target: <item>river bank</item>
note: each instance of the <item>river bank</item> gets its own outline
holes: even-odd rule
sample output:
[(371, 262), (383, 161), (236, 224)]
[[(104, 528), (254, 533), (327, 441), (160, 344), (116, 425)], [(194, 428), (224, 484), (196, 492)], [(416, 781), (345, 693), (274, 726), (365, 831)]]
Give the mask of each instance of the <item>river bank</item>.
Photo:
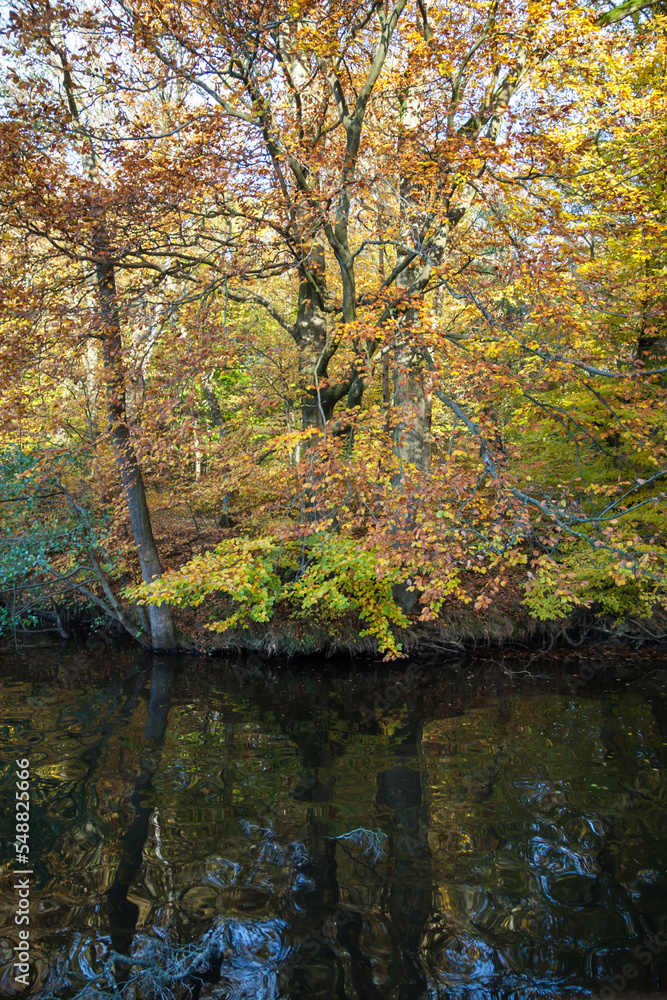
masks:
[[(621, 620), (582, 609), (563, 620), (540, 621), (527, 615), (522, 609), (493, 607), (482, 613), (471, 612), (467, 606), (458, 604), (450, 608), (437, 621), (423, 622), (415, 611), (407, 615), (409, 625), (405, 628), (394, 627), (393, 632), (403, 655), (420, 657), (475, 654), (491, 649), (500, 651), (524, 648), (535, 654), (556, 648), (599, 647), (609, 644), (611, 648), (634, 650), (647, 648), (667, 652), (667, 615), (654, 614), (650, 619), (632, 616)], [(365, 623), (355, 614), (332, 622), (292, 617), (279, 608), (271, 622), (253, 622), (218, 633), (207, 628), (208, 612), (200, 609), (174, 609), (180, 651), (206, 656), (248, 653), (257, 653), (268, 658), (283, 659), (314, 656), (334, 657), (340, 654), (374, 659), (382, 656), (376, 637), (362, 634)], [(69, 613), (42, 610), (23, 623), (16, 623), (0, 632), (0, 651), (9, 652), (33, 643), (39, 635), (65, 640), (76, 639), (95, 643), (140, 646), (117, 621), (98, 614), (95, 609), (80, 608)]]
[[(474, 653), (491, 648), (501, 650), (521, 646), (537, 652), (558, 646), (573, 647), (611, 643), (616, 646), (637, 649), (647, 646), (667, 651), (667, 620), (656, 616), (648, 620), (631, 617), (619, 622), (605, 616), (578, 614), (564, 620), (540, 621), (526, 617), (514, 618), (505, 613), (492, 611), (478, 615), (467, 613), (464, 608), (458, 615), (454, 614), (433, 622), (423, 622), (413, 615), (407, 628), (393, 628), (397, 643), (404, 655), (420, 656)], [(279, 622), (251, 623), (244, 629), (233, 629), (212, 637), (194, 628), (194, 648), (209, 654), (253, 651), (276, 657), (348, 654), (354, 656), (380, 656), (375, 637), (360, 635), (364, 624), (353, 620), (332, 623), (298, 622), (287, 619)]]

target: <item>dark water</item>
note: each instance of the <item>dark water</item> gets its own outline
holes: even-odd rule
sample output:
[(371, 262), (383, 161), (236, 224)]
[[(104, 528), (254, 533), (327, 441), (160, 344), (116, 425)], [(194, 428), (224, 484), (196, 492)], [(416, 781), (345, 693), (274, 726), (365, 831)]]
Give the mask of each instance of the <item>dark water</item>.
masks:
[(14, 835), (15, 759), (31, 761), (31, 985), (23, 996), (86, 997), (197, 997), (390, 1000), (600, 997), (667, 994), (667, 661), (601, 656), (592, 661), (403, 663), (400, 672), (323, 663), (304, 668), (157, 659), (103, 650), (37, 651), (3, 661), (0, 698), (3, 876), (0, 903), (0, 992), (9, 998), (21, 992), (10, 963), (15, 942)]

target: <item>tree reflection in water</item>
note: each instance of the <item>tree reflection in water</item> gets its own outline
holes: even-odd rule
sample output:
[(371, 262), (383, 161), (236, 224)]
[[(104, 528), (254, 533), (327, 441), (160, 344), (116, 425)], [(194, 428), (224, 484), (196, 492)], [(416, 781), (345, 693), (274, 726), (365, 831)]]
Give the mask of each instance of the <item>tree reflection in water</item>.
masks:
[[(183, 659), (150, 662), (150, 692), (141, 699), (135, 687), (78, 679), (73, 668), (61, 685), (13, 683), (11, 705), (0, 696), (4, 782), (11, 788), (11, 761), (42, 736), (34, 771), (34, 828), (42, 846), (40, 881), (34, 887), (35, 997), (115, 996), (281, 1000), (415, 1000), (452, 997), (470, 1000), (613, 995), (667, 987), (667, 813), (665, 689), (660, 685), (606, 686), (571, 693), (564, 684), (514, 686), (481, 673), (472, 681), (425, 670), (422, 683), (366, 726), (360, 708), (379, 681), (371, 675), (325, 679), (307, 672), (250, 678)], [(7, 996), (14, 995), (8, 963), (0, 984)], [(13, 942), (11, 920), (2, 916), (4, 941)]]
[[(140, 771), (135, 783), (130, 799), (135, 815), (123, 838), (120, 860), (108, 893), (108, 918), (112, 949), (120, 954), (128, 954), (139, 916), (139, 906), (128, 898), (128, 892), (141, 867), (151, 819), (155, 808), (150, 796), (153, 791), (151, 781), (157, 770), (164, 742), (174, 676), (174, 664), (154, 656), (152, 668), (145, 732), (147, 746), (139, 762)], [(116, 971), (117, 978), (124, 977), (122, 971)]]

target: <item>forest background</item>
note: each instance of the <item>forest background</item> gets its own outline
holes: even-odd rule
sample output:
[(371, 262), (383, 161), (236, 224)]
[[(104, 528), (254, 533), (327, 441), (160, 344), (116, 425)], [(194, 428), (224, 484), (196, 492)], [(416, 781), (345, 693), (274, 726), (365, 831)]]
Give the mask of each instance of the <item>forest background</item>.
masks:
[(620, 6), (579, 0), (261, 0), (176, 0), (20, 0), (3, 4), (0, 163), (0, 623), (4, 638), (42, 626), (67, 634), (73, 621), (100, 629), (112, 621), (144, 645), (160, 649), (250, 645), (281, 653), (349, 645), (399, 657), (410, 645), (589, 628), (660, 639), (667, 619), (665, 478), (667, 474), (667, 5), (657, 0), (630, 0)]

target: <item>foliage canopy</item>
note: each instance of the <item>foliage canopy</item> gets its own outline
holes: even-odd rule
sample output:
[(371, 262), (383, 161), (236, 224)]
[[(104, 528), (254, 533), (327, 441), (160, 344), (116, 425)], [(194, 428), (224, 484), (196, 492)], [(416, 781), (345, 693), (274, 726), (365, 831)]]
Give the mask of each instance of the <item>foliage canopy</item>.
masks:
[(145, 0), (98, 4), (16, 0), (8, 6), (0, 103), (1, 219), (0, 392), (2, 396), (2, 594), (7, 622), (47, 613), (82, 597), (154, 648), (187, 643), (179, 608), (198, 607), (214, 632), (282, 616), (329, 624), (349, 619), (389, 657), (401, 654), (400, 630), (416, 620), (441, 622), (458, 605), (481, 617), (496, 606), (543, 620), (566, 620), (582, 607), (617, 620), (658, 617), (666, 609), (665, 522), (667, 350), (667, 17), (662, 4), (477, 0), (467, 3), (358, 0), (215, 4)]

